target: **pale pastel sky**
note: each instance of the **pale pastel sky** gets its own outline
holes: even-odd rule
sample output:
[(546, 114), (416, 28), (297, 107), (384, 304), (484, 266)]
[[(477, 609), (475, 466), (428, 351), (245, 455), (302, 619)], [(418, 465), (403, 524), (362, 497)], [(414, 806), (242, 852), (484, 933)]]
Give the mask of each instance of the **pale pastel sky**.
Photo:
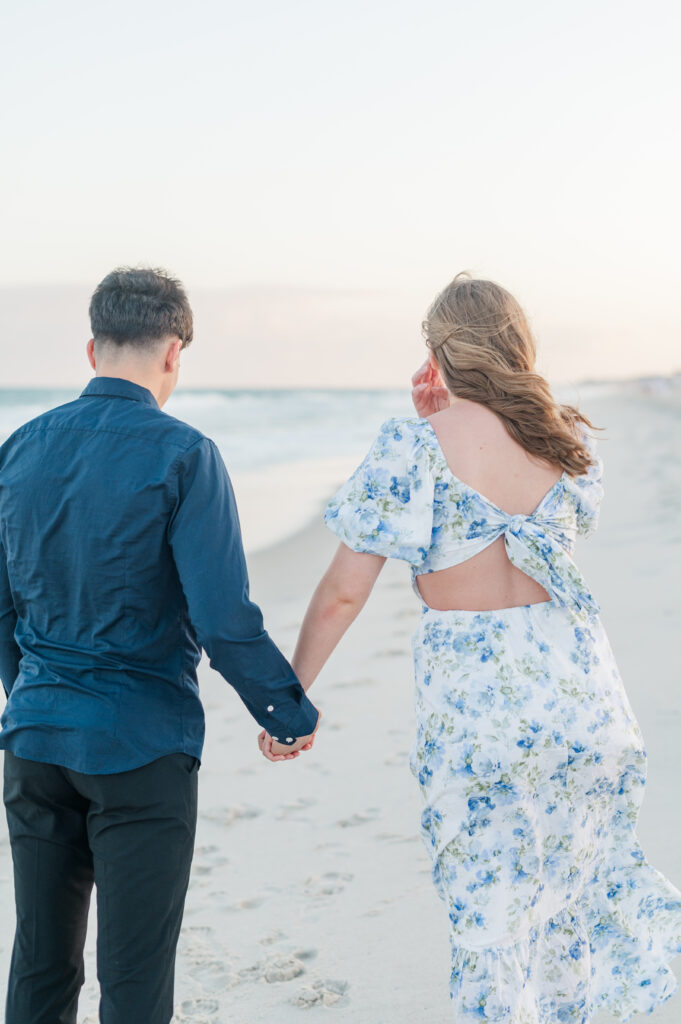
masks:
[[(681, 227), (678, 57), (681, 19), (677, 2), (542, 2), (535, 0), (324, 2), (129, 0), (4, 0), (0, 22), (0, 63), (3, 101), (0, 218), (0, 335), (6, 384), (80, 380), (88, 292), (114, 264), (144, 262), (168, 267), (184, 280), (197, 309), (197, 341), (184, 359), (185, 380), (193, 385), (401, 384), (421, 354), (419, 323), (430, 298), (461, 268), (494, 279), (518, 295), (538, 330), (542, 370), (557, 380), (681, 370), (678, 238)], [(24, 343), (34, 346), (30, 367)]]

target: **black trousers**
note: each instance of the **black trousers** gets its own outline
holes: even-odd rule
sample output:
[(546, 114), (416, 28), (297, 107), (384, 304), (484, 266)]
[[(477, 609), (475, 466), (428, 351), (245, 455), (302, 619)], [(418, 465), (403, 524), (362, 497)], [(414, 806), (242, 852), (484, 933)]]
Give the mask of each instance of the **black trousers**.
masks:
[(134, 770), (108, 775), (90, 775), (22, 758), (4, 752), (4, 797), (13, 859), (17, 924), (9, 977), (5, 1024), (76, 1024), (78, 998), (84, 979), (83, 953), (92, 885), (97, 887), (97, 974), (101, 990), (100, 1013), (101, 1024), (169, 1024), (172, 1016), (176, 948), (181, 925), (195, 839), (199, 760), (185, 753), (173, 753)]

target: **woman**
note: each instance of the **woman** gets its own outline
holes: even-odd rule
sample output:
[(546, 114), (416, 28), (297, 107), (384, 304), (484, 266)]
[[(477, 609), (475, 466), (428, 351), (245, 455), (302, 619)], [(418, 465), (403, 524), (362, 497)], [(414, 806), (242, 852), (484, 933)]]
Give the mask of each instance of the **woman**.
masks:
[[(681, 893), (646, 862), (634, 832), (646, 782), (646, 752), (599, 615), (599, 605), (571, 557), (575, 536), (595, 531), (602, 494), (601, 463), (586, 415), (553, 399), (546, 381), (535, 371), (535, 344), (525, 316), (512, 296), (497, 284), (461, 274), (434, 300), (423, 326), (430, 358), (415, 378), (414, 399), (419, 417), (388, 419), (362, 464), (329, 504), (324, 519), (342, 542), (308, 608), (292, 664), (307, 689), (364, 603), (387, 557), (407, 560), (422, 613), (414, 638), (417, 732), (410, 763), (425, 798), (421, 832), (431, 855), (433, 881), (449, 912), (452, 956), (451, 993), (457, 1021), (480, 1020), (519, 1024), (585, 1024), (601, 1006), (626, 1020), (634, 1012), (649, 1012), (677, 988), (667, 962), (681, 950)], [(267, 757), (286, 756), (287, 749), (262, 733), (261, 746)]]

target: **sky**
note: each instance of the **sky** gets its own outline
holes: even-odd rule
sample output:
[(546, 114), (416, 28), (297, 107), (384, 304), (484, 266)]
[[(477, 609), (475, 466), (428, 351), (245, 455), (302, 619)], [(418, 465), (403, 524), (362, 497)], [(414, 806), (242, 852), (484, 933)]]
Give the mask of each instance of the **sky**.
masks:
[(185, 282), (196, 312), (196, 337), (182, 368), (185, 382), (194, 386), (400, 386), (423, 359), (420, 319), (433, 296), (462, 268), (497, 281), (514, 293), (528, 312), (541, 346), (539, 367), (553, 381), (676, 372), (681, 369), (679, 263), (681, 140), (678, 130), (681, 8), (676, 2), (492, 0), (462, 3), (455, 0), (248, 1), (106, 0), (4, 0), (0, 18), (1, 160), (0, 171), (0, 344), (3, 384), (72, 383), (86, 375), (87, 295), (113, 265), (142, 263), (167, 267)]

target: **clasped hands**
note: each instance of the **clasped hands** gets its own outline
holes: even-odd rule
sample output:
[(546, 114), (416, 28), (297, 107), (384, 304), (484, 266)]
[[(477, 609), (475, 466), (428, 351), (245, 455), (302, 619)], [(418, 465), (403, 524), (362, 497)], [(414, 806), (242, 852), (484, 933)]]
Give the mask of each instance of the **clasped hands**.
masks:
[(294, 744), (286, 745), (273, 740), (272, 736), (263, 729), (258, 736), (258, 746), (264, 757), (271, 761), (281, 761), (294, 759), (299, 756), (302, 751), (308, 751), (313, 747), (321, 718), (321, 712), (318, 712), (318, 720), (314, 731), (311, 735), (299, 738)]

